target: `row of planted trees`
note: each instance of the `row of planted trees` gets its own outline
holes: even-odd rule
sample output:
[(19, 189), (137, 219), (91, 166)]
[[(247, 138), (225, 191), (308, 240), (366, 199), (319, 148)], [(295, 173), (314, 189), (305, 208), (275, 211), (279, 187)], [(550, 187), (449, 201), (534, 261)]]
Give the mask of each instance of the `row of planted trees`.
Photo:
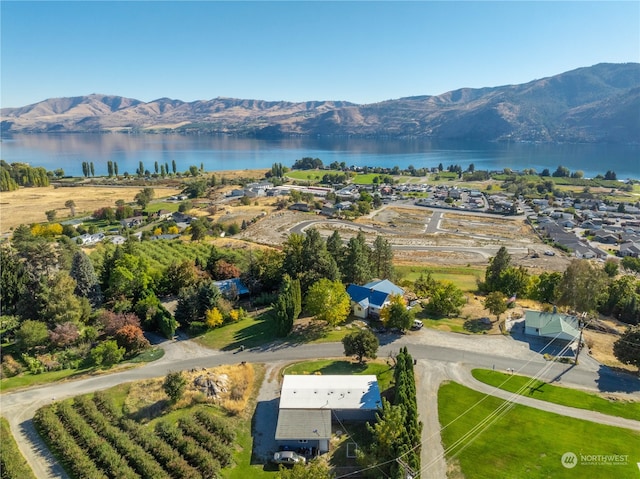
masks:
[(34, 424), (47, 443), (75, 477), (117, 478), (167, 478), (172, 477), (195, 478), (212, 478), (220, 476), (220, 469), (231, 465), (235, 433), (227, 422), (210, 412), (201, 409), (180, 418), (177, 424), (164, 421), (157, 422), (154, 427), (145, 426), (127, 417), (102, 393), (96, 393), (93, 397), (83, 396), (46, 406), (38, 410), (34, 418)]

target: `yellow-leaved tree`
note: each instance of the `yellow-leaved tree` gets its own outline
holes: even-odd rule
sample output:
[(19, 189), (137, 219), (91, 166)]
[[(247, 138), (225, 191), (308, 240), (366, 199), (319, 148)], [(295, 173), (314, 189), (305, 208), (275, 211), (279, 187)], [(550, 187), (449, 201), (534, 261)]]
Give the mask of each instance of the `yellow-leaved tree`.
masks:
[(223, 318), (222, 313), (215, 307), (206, 311), (205, 318), (206, 325), (210, 328), (214, 328), (221, 325), (223, 322)]

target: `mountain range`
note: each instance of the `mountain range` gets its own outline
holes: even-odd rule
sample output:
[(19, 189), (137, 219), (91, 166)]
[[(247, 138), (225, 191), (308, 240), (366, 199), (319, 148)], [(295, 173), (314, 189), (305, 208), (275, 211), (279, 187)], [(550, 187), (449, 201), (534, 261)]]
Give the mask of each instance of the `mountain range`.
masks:
[(67, 98), (55, 98), (18, 108), (2, 108), (1, 113), (1, 133), (101, 132), (118, 131), (227, 134), (259, 137), (314, 136), (346, 136), (368, 138), (428, 138), (503, 141), (640, 143), (640, 63), (611, 64), (603, 63), (522, 84), (477, 89), (465, 88), (434, 96), (415, 96), (369, 104), (357, 104), (344, 101), (319, 101), (295, 102), (218, 98), (188, 102), (166, 98), (146, 102), (117, 96), (96, 94)]

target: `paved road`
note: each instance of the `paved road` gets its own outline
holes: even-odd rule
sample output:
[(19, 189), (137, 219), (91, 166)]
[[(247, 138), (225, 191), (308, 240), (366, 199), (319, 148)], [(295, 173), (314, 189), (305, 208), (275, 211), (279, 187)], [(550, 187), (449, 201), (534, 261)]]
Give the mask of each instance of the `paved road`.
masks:
[[(383, 335), (379, 356), (385, 357), (396, 352), (405, 345), (418, 363), (416, 370), (420, 386), (419, 407), (421, 420), (425, 423), (423, 457), (423, 464), (433, 464), (429, 477), (444, 477), (444, 460), (441, 455), (436, 403), (434, 395), (442, 379), (453, 379), (476, 389), (480, 387), (464, 373), (472, 367), (495, 368), (499, 370), (514, 369), (522, 374), (535, 375), (544, 370), (542, 378), (585, 389), (625, 393), (640, 397), (640, 379), (618, 374), (585, 357), (584, 363), (578, 366), (546, 362), (535, 352), (507, 337), (499, 336), (482, 338), (428, 330), (423, 330), (403, 336)], [(107, 388), (126, 382), (162, 376), (171, 371), (236, 363), (243, 361), (272, 364), (322, 357), (342, 357), (343, 349), (340, 343), (268, 346), (237, 352), (210, 351), (189, 341), (165, 342), (166, 355), (161, 360), (133, 369), (78, 380), (52, 384), (4, 394), (0, 398), (1, 412), (9, 421), (20, 448), (39, 478), (66, 477), (33, 429), (31, 418), (38, 408), (52, 401)], [(261, 401), (269, 402), (277, 391), (277, 384), (272, 380), (260, 391)], [(602, 418), (589, 411), (578, 410), (573, 416), (598, 422), (611, 421), (608, 417)], [(533, 406), (549, 410), (549, 404), (534, 400)], [(622, 426), (640, 429), (640, 424), (626, 423)], [(526, 398), (517, 398), (515, 402), (523, 402)]]

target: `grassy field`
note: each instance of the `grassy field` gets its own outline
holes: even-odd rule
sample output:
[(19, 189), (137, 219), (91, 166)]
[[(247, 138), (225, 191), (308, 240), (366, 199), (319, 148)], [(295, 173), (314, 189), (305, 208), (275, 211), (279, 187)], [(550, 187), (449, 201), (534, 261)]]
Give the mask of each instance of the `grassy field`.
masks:
[[(11, 390), (39, 385), (46, 384), (67, 379), (77, 379), (100, 370), (94, 367), (82, 367), (77, 369), (65, 369), (53, 371), (49, 371), (38, 374), (33, 374), (27, 370), (20, 374), (13, 377), (0, 379), (0, 393), (4, 393)], [(125, 361), (118, 366), (120, 369), (129, 367), (133, 364), (137, 364), (151, 362), (161, 358), (164, 354), (164, 350), (157, 348), (152, 348), (132, 358)]]
[(285, 338), (278, 338), (275, 333), (275, 328), (271, 322), (268, 309), (255, 316), (249, 317), (237, 322), (224, 325), (195, 338), (198, 343), (209, 348), (227, 351), (236, 349), (242, 346), (246, 348), (256, 347), (273, 342), (280, 342), (284, 344), (339, 342), (346, 335), (361, 328), (361, 323), (352, 321), (335, 328), (328, 327), (324, 324), (308, 318), (298, 319), (294, 325), (294, 331)]
[(4, 479), (35, 479), (33, 472), (22, 455), (10, 430), (8, 421), (4, 418), (0, 416), (0, 465), (1, 477)]
[[(493, 413), (505, 402), (497, 398), (484, 395), (455, 383), (441, 385), (438, 395), (439, 422), (443, 425), (442, 438), (450, 468), (457, 471), (447, 477), (464, 477), (468, 479), (491, 479), (496, 478), (525, 479), (548, 478), (561, 479), (590, 478), (597, 479), (608, 477), (637, 479), (640, 456), (640, 433), (629, 430), (574, 419), (518, 405), (499, 418), (480, 434), (472, 433), (476, 427), (491, 418)], [(581, 455), (604, 455), (609, 454), (627, 455), (626, 464), (615, 465), (607, 464), (589, 465), (581, 462)], [(562, 467), (561, 458), (567, 452), (576, 453), (578, 463), (573, 469)], [(423, 474), (429, 478), (429, 470)]]
[(427, 267), (421, 267), (405, 265), (396, 265), (394, 268), (401, 278), (410, 281), (415, 281), (422, 273), (426, 276), (429, 272), (435, 280), (442, 281), (444, 280), (449, 281), (465, 292), (475, 292), (477, 289), (477, 280), (483, 278), (485, 270), (480, 268), (466, 267), (445, 267), (441, 268)]
[(293, 364), (283, 369), (283, 374), (299, 374), (306, 375), (319, 373), (325, 375), (347, 375), (351, 374), (368, 375), (377, 375), (379, 386), (381, 392), (391, 387), (391, 383), (393, 378), (393, 370), (384, 359), (373, 360), (363, 364), (357, 362), (345, 360), (326, 360), (307, 361)]
[(46, 372), (39, 374), (33, 374), (27, 371), (17, 376), (9, 378), (4, 378), (0, 380), (0, 391), (3, 393), (19, 388), (28, 387), (59, 381), (66, 379), (76, 378), (93, 371), (93, 368), (85, 368), (83, 369), (68, 369)]
[(285, 173), (285, 176), (292, 179), (306, 181), (315, 182), (319, 182), (326, 173), (327, 175), (327, 171), (323, 170), (292, 170)]
[(531, 378), (518, 375), (510, 375), (496, 371), (481, 369), (475, 369), (471, 371), (475, 379), (510, 392), (517, 392), (522, 395), (562, 405), (589, 410), (640, 421), (640, 402), (630, 402), (609, 400), (599, 395), (563, 387), (554, 386), (535, 379), (530, 385)]
[(378, 178), (383, 175), (373, 173), (369, 173), (365, 174), (357, 174), (353, 179), (353, 184), (369, 185), (373, 184), (375, 178)]
[[(76, 217), (81, 217), (92, 213), (97, 209), (103, 207), (115, 207), (116, 200), (120, 199), (130, 203), (143, 187), (102, 187), (82, 186), (63, 188), (55, 188), (51, 186), (39, 188), (21, 188), (15, 191), (0, 193), (0, 202), (2, 206), (2, 213), (1, 232), (5, 233), (21, 224), (41, 223), (46, 221), (45, 211), (56, 210), (57, 214), (57, 221), (63, 221), (70, 217), (70, 209), (64, 206), (67, 200), (72, 199), (76, 202)], [(176, 194), (176, 188), (154, 187), (155, 197), (160, 198)]]

